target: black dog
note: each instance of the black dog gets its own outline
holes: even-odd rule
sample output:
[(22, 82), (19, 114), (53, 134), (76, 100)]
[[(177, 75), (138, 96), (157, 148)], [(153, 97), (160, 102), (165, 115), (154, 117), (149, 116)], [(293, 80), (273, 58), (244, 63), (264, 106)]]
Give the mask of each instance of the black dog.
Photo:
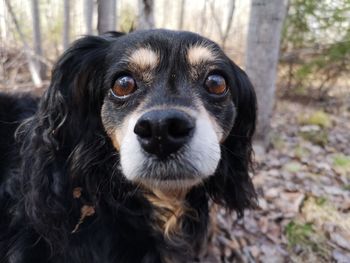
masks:
[(209, 224), (208, 205), (209, 199), (241, 215), (244, 209), (255, 206), (256, 197), (248, 172), (251, 162), (251, 141), (255, 126), (256, 102), (254, 90), (245, 73), (230, 60), (215, 43), (196, 34), (163, 30), (151, 30), (127, 34), (111, 33), (99, 37), (89, 36), (76, 41), (60, 58), (53, 71), (51, 84), (39, 103), (27, 96), (22, 97), (0, 96), (0, 201), (0, 262), (99, 262), (195, 262), (203, 249)]

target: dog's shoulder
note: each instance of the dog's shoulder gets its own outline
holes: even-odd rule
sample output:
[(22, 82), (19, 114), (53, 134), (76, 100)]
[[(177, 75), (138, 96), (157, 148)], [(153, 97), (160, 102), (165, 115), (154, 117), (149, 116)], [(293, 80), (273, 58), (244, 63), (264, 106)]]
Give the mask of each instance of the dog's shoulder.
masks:
[(27, 93), (12, 94), (12, 93), (0, 93), (0, 125), (5, 125), (9, 122), (20, 121), (32, 115), (36, 111), (39, 98), (33, 94)]
[(5, 145), (13, 144), (14, 140), (14, 133), (16, 129), (23, 120), (31, 116), (35, 113), (38, 104), (39, 98), (32, 95), (28, 93), (15, 94), (5, 93), (0, 93), (0, 153), (3, 153), (2, 148)]
[(36, 111), (39, 99), (33, 95), (26, 93), (16, 94), (4, 93), (0, 93), (0, 183), (4, 177), (5, 172), (10, 165), (12, 160), (14, 156), (15, 146), (15, 132), (18, 127), (23, 120), (33, 115)]

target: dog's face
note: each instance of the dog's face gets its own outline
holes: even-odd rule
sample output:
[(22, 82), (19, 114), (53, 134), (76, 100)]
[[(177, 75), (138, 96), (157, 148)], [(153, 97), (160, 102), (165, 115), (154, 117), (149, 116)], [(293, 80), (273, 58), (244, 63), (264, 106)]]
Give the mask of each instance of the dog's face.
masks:
[(105, 80), (106, 91), (101, 112), (102, 123), (115, 148), (120, 154), (120, 167), (126, 179), (154, 187), (169, 189), (190, 187), (201, 182), (206, 178), (214, 174), (221, 158), (221, 145), (230, 133), (235, 121), (236, 109), (234, 99), (237, 95), (235, 74), (232, 63), (216, 44), (193, 33), (167, 31), (158, 31), (138, 32), (119, 37), (113, 44), (106, 58), (108, 69)]

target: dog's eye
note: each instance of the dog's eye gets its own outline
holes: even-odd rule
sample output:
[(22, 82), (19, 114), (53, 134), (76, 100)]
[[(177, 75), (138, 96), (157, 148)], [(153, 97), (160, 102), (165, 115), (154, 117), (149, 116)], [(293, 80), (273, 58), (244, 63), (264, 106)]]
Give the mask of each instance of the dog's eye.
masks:
[(224, 77), (220, 75), (216, 74), (214, 74), (208, 76), (205, 82), (205, 86), (209, 93), (216, 95), (220, 95), (224, 94), (227, 90), (226, 82)]
[(123, 97), (127, 96), (131, 94), (135, 91), (136, 87), (136, 85), (135, 81), (132, 77), (128, 76), (121, 76), (123, 77), (119, 77), (115, 82), (112, 88), (112, 91), (115, 96), (119, 97)]

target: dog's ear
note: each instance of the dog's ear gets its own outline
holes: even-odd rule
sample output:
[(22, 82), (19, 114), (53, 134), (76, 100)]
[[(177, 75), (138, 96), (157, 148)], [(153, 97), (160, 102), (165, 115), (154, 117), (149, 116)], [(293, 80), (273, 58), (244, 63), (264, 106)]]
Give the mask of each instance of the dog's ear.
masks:
[(249, 174), (252, 164), (252, 138), (254, 133), (256, 120), (257, 104), (254, 88), (245, 72), (232, 62), (231, 65), (235, 81), (235, 87), (233, 87), (233, 100), (236, 107), (236, 116), (234, 125), (228, 137), (223, 143), (221, 147), (222, 158), (214, 176), (210, 177), (206, 184), (209, 194), (214, 201), (231, 210), (235, 210), (241, 217), (245, 208), (251, 208), (256, 207), (256, 194)]
[[(24, 204), (27, 218), (38, 233), (52, 244), (64, 244), (64, 233), (70, 233), (61, 228), (68, 228), (67, 213), (72, 202), (72, 178), (78, 173), (85, 176), (84, 172), (93, 170), (86, 165), (93, 163), (96, 158), (101, 158), (98, 150), (103, 148), (103, 140), (102, 131), (99, 114), (103, 98), (103, 76), (105, 72), (105, 57), (112, 41), (116, 36), (109, 35), (98, 37), (89, 36), (76, 41), (61, 57), (53, 69), (52, 82), (40, 102), (38, 110), (35, 115), (19, 128), (18, 137), (22, 142), (21, 152), (23, 163), (21, 168), (24, 197)], [(78, 155), (84, 160), (79, 162)]]

